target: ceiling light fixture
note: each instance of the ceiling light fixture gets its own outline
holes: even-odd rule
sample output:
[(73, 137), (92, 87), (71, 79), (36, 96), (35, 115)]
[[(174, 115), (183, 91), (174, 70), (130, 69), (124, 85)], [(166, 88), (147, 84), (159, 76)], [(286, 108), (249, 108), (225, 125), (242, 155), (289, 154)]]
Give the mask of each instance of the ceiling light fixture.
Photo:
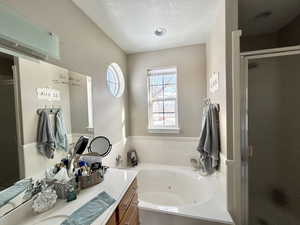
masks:
[(155, 35), (159, 37), (160, 37), (166, 34), (167, 30), (164, 28), (160, 27), (158, 28), (154, 31), (154, 33)]

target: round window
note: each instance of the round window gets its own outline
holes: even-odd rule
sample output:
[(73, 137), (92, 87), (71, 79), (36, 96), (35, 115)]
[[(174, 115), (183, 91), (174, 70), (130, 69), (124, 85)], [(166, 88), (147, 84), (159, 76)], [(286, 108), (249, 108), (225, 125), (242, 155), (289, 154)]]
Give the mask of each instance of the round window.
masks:
[(108, 89), (113, 96), (118, 97), (122, 96), (124, 89), (125, 84), (124, 83), (124, 79), (122, 71), (119, 65), (115, 63), (111, 63), (113, 64), (110, 64), (107, 70), (107, 78), (106, 76), (107, 81), (107, 85)]

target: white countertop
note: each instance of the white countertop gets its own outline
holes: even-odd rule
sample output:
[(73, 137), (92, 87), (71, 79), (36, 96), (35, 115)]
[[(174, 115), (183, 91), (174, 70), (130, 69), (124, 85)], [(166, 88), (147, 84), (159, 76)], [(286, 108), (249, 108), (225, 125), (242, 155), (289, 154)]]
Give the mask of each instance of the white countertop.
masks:
[[(39, 222), (44, 220), (48, 218), (52, 218), (58, 216), (69, 216), (83, 205), (91, 200), (104, 190), (107, 193), (117, 201), (111, 206), (99, 217), (91, 225), (102, 225), (106, 224), (110, 217), (113, 213), (120, 202), (122, 198), (135, 178), (138, 172), (133, 171), (114, 169), (110, 168), (105, 175), (105, 178), (103, 182), (99, 184), (89, 188), (82, 190), (74, 201), (67, 203), (66, 200), (58, 200), (54, 208), (44, 213), (36, 215), (32, 211), (30, 215), (26, 215), (26, 218), (20, 218), (18, 225), (32, 225), (39, 224)], [(12, 211), (8, 216), (14, 216)], [(11, 222), (9, 225), (13, 225)]]

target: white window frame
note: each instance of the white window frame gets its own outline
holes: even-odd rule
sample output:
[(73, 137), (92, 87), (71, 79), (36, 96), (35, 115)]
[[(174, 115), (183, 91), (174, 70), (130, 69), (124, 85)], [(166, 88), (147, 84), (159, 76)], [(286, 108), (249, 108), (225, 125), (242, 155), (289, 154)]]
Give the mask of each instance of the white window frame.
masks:
[(86, 76), (86, 81), (87, 93), (88, 113), (88, 125), (87, 129), (92, 129), (94, 128), (93, 123), (93, 107), (92, 90), (92, 78), (90, 76)]
[[(174, 133), (176, 134), (180, 132), (179, 121), (178, 99), (178, 70), (176, 66), (169, 66), (167, 67), (158, 67), (152, 68), (147, 70), (147, 83), (148, 103), (148, 132), (151, 133)], [(176, 123), (174, 127), (154, 127), (152, 121), (152, 117), (153, 113), (152, 108), (153, 103), (151, 94), (150, 83), (150, 77), (153, 76), (157, 76), (155, 75), (150, 75), (149, 71), (158, 70), (163, 70), (166, 69), (175, 69), (176, 71), (176, 98), (172, 98), (164, 99), (165, 100), (175, 100), (175, 123)]]
[[(112, 96), (119, 98), (120, 97), (123, 95), (125, 87), (125, 82), (123, 73), (121, 67), (116, 63), (111, 63), (108, 67), (106, 71), (106, 83), (108, 91), (112, 94)], [(107, 76), (108, 72), (108, 70), (111, 70), (113, 74), (114, 73), (116, 80), (116, 82), (108, 80)], [(113, 83), (115, 86), (116, 84), (116, 93), (113, 93), (110, 88), (110, 83)]]

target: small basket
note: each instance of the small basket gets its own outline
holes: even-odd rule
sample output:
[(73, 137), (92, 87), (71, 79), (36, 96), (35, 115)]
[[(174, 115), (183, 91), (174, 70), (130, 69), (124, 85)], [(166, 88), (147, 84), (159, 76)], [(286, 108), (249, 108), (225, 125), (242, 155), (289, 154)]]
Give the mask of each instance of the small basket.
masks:
[(79, 179), (80, 189), (84, 189), (100, 183), (103, 181), (103, 178), (100, 171), (95, 171), (95, 172), (88, 176), (80, 176)]
[(72, 189), (78, 192), (79, 192), (79, 188), (78, 190), (77, 185), (75, 178), (72, 179), (66, 183), (55, 181), (51, 184), (53, 184), (53, 188), (56, 192), (57, 195), (59, 199), (67, 199), (67, 195), (70, 190)]

